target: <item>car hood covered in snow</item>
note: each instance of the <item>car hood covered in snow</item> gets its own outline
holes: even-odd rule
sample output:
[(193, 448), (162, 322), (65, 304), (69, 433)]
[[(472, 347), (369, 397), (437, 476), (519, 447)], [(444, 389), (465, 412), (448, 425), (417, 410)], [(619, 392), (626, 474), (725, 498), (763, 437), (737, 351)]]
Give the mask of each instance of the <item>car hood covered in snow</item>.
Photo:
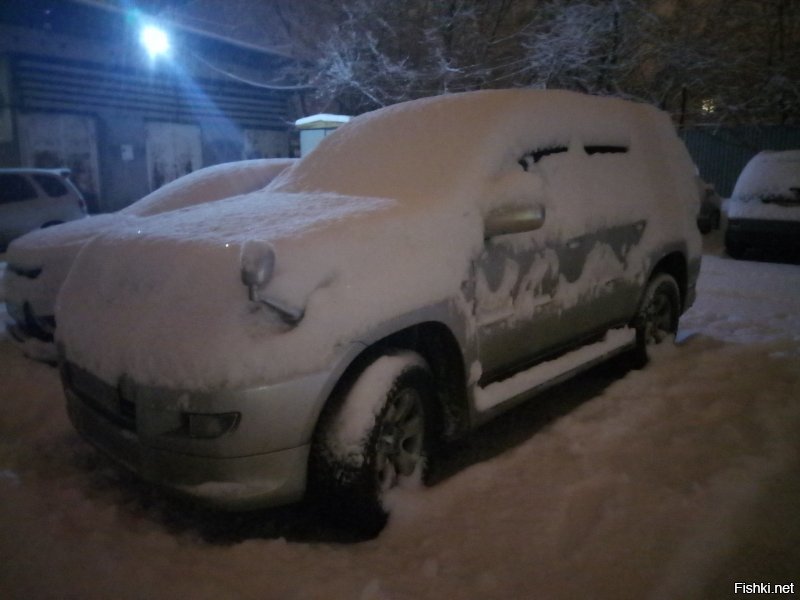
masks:
[[(124, 374), (144, 384), (193, 389), (249, 385), (324, 368), (337, 344), (351, 342), (381, 320), (453, 296), (464, 279), (472, 250), (482, 242), (481, 222), (473, 213), (452, 210), (446, 202), (437, 208), (404, 205), (394, 200), (326, 194), (293, 194), (260, 192), (157, 216), (101, 235), (84, 248), (62, 290), (57, 309), (59, 339), (64, 342), (67, 358), (112, 383)], [(286, 326), (270, 308), (251, 302), (240, 275), (242, 245), (251, 240), (270, 242), (276, 253), (275, 273), (262, 294), (306, 313), (297, 326)], [(441, 238), (445, 226), (452, 232), (454, 221), (461, 221), (457, 243)]]

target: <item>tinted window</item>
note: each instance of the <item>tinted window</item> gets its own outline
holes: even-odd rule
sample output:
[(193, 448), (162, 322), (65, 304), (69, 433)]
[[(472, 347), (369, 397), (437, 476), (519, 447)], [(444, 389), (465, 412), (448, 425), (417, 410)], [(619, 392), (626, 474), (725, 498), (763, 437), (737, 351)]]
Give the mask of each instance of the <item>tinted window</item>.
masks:
[(67, 194), (68, 190), (62, 181), (56, 176), (37, 174), (32, 177), (42, 188), (49, 197), (59, 197)]
[(31, 183), (23, 176), (18, 174), (0, 174), (0, 203), (8, 203), (34, 199), (37, 195), (35, 190)]
[(585, 151), (588, 155), (599, 154), (622, 153), (627, 153), (629, 149), (625, 146), (611, 145), (587, 145), (583, 147)]
[(568, 151), (567, 146), (553, 146), (534, 150), (525, 154), (518, 162), (526, 171), (534, 164), (539, 162), (544, 158), (553, 154), (564, 153)]

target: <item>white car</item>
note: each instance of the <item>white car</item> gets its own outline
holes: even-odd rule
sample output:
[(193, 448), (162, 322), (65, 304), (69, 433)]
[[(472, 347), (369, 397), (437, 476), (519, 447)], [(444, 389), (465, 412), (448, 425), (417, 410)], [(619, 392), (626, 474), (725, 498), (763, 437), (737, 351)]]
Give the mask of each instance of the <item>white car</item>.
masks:
[(230, 509), (281, 504), (298, 500), (308, 492), (325, 509), (374, 531), (385, 522), (385, 494), (402, 481), (423, 475), (435, 441), (457, 437), (528, 397), (614, 355), (629, 351), (642, 361), (649, 345), (671, 338), (681, 313), (693, 303), (702, 245), (696, 222), (700, 198), (694, 167), (667, 114), (646, 105), (561, 91), (496, 90), (449, 95), (399, 104), (357, 117), (337, 130), (263, 191), (163, 215), (94, 238), (80, 254), (61, 292), (57, 312), (63, 383), (71, 420), (83, 437), (146, 479), (195, 500)]
[(112, 227), (131, 222), (137, 222), (143, 218), (256, 190), (264, 187), (281, 172), (293, 165), (296, 159), (257, 159), (216, 165), (201, 169), (167, 184), (126, 208), (112, 214), (99, 215), (53, 228), (36, 231), (15, 240), (8, 249), (5, 279), (7, 311), (12, 320), (6, 325), (14, 340), (18, 342), (28, 356), (45, 361), (55, 361), (56, 355), (53, 340), (55, 306), (57, 295), (79, 251), (90, 239)]
[(69, 179), (69, 169), (62, 169), (5, 168), (0, 170), (0, 253), (4, 252), (11, 241), (31, 231), (83, 218), (87, 215), (85, 202), (80, 192)]
[(800, 150), (783, 151), (761, 151), (749, 161), (738, 178), (728, 205), (728, 224), (725, 236), (725, 244), (728, 255), (740, 259), (750, 248), (800, 252)]

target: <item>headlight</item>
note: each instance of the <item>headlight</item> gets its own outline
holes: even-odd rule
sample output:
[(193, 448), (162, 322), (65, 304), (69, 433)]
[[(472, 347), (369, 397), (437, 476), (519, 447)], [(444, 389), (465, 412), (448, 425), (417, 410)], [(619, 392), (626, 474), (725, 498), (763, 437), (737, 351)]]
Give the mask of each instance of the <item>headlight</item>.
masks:
[(231, 412), (227, 413), (206, 414), (196, 413), (185, 413), (186, 425), (190, 437), (202, 439), (212, 439), (220, 437), (236, 428), (241, 415), (237, 412)]

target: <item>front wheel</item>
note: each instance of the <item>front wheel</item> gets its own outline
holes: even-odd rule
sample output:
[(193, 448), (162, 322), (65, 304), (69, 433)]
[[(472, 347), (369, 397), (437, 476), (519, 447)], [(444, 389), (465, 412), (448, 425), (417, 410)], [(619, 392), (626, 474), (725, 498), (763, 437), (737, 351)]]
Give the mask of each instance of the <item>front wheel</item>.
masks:
[(636, 330), (635, 366), (644, 366), (650, 358), (650, 350), (653, 346), (673, 340), (677, 331), (680, 312), (680, 294), (678, 286), (675, 280), (670, 274), (660, 273), (652, 277), (645, 290), (634, 323)]
[(321, 416), (313, 444), (310, 468), (310, 487), (313, 497), (328, 516), (350, 527), (371, 535), (380, 531), (386, 522), (388, 515), (384, 502), (387, 493), (404, 482), (423, 477), (432, 440), (432, 421), (430, 413), (433, 401), (433, 380), (426, 362), (417, 353), (405, 351), (381, 356), (363, 369), (354, 382), (335, 394)]

